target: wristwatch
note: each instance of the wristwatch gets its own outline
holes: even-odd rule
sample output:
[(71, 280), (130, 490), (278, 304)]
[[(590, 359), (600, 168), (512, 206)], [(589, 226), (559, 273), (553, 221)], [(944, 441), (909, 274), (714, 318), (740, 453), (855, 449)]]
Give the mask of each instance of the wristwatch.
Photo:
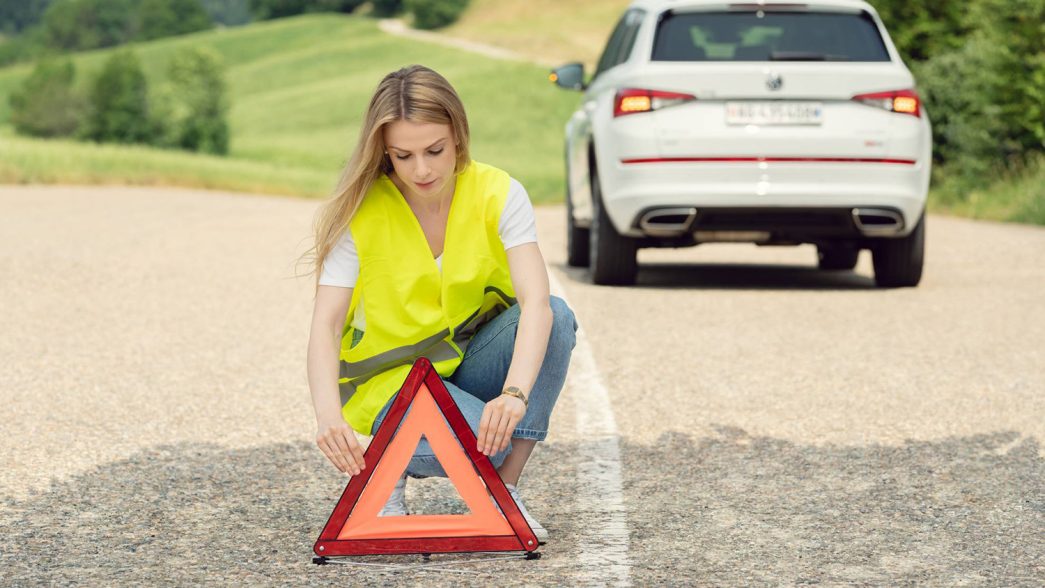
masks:
[(506, 395), (513, 396), (520, 399), (524, 402), (524, 406), (528, 406), (528, 399), (517, 386), (508, 386), (502, 391), (502, 395)]

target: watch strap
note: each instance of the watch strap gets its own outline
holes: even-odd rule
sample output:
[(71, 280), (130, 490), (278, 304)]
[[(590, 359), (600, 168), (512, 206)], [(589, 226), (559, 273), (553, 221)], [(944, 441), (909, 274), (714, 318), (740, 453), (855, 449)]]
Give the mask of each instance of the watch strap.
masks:
[(507, 395), (516, 397), (520, 399), (524, 402), (524, 406), (528, 406), (528, 399), (517, 386), (508, 386), (502, 391), (502, 395)]

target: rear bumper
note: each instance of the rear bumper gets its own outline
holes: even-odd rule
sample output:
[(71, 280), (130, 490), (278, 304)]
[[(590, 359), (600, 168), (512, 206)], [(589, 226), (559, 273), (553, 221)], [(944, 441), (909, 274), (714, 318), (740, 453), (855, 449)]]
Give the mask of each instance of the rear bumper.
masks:
[(845, 240), (855, 242), (863, 242), (869, 239), (901, 236), (911, 232), (899, 208), (882, 206), (866, 207), (771, 207), (759, 206), (737, 207), (676, 207), (652, 206), (642, 210), (633, 223), (631, 230), (637, 235), (662, 239), (677, 245), (692, 242), (735, 241), (772, 243), (797, 243)]
[[(617, 164), (608, 175), (603, 171), (603, 196), (607, 212), (618, 232), (634, 237), (670, 235), (649, 231), (644, 221), (652, 211), (669, 209), (683, 221), (688, 209), (696, 209), (684, 230), (689, 232), (701, 228), (721, 230), (776, 230), (779, 234), (860, 237), (903, 236), (909, 233), (924, 210), (928, 187), (928, 166), (922, 163), (844, 162), (797, 162), (665, 163)], [(886, 216), (892, 213), (898, 216), (898, 229), (890, 233), (868, 229), (853, 209), (876, 209)]]

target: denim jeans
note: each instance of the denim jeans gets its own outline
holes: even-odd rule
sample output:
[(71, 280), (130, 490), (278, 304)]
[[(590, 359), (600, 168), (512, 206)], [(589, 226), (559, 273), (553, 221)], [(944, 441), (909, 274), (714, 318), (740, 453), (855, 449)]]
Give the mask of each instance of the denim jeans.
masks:
[[(515, 304), (482, 326), (471, 340), (460, 364), (451, 376), (441, 379), (476, 436), (485, 404), (501, 395), (513, 353), (520, 314), (519, 304)], [(549, 301), (553, 316), (552, 327), (544, 359), (533, 387), (529, 393), (526, 413), (514, 430), (512, 437), (541, 441), (545, 439), (551, 412), (564, 384), (578, 326), (573, 312), (562, 298), (552, 295)], [(422, 437), (406, 470), (407, 474), (414, 478), (447, 477), (426, 438)], [(375, 434), (398, 394), (393, 395), (376, 417), (370, 433)], [(505, 449), (488, 457), (495, 467), (499, 467), (512, 449), (510, 442)]]

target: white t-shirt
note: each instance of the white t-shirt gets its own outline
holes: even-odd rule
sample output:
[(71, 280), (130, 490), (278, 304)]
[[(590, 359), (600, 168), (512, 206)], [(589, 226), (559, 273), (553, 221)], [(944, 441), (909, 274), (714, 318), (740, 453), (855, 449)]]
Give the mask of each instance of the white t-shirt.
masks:
[[(505, 250), (528, 242), (537, 242), (537, 235), (534, 212), (526, 190), (517, 180), (511, 178), (504, 209), (499, 220), (498, 232)], [(346, 229), (342, 236), (324, 260), (319, 284), (344, 287), (354, 287), (357, 280), (360, 266), (356, 247), (350, 231)], [(365, 330), (365, 318), (363, 310), (363, 299), (360, 297), (351, 325), (359, 330)], [(441, 271), (442, 254), (435, 259)]]

